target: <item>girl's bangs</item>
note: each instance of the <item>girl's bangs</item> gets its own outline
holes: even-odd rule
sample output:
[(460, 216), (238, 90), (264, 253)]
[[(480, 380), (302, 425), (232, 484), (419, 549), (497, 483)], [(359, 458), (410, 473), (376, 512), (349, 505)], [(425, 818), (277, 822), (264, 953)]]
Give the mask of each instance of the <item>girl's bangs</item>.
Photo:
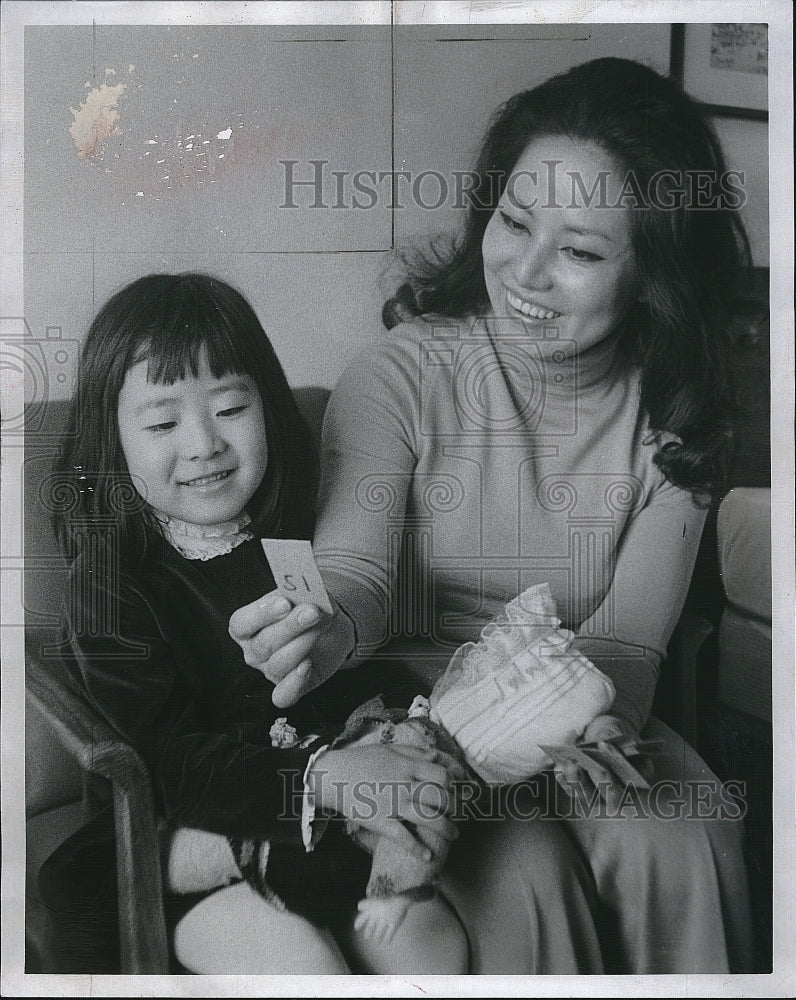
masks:
[(206, 357), (212, 375), (217, 378), (227, 374), (245, 373), (244, 349), (234, 323), (228, 321), (217, 308), (192, 300), (192, 308), (175, 310), (172, 315), (161, 315), (156, 323), (152, 324), (140, 342), (132, 363), (148, 360), (148, 378), (150, 382), (170, 385), (189, 376), (198, 377), (202, 358)]

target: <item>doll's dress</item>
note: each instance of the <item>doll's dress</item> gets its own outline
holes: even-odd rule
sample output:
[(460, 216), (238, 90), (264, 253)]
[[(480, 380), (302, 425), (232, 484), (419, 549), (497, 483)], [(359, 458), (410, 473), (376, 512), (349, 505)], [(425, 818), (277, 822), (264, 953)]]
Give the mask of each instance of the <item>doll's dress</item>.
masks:
[(530, 777), (552, 763), (542, 747), (576, 743), (592, 720), (610, 709), (616, 694), (612, 682), (593, 663), (572, 647), (574, 632), (562, 628), (548, 583), (543, 583), (527, 589), (504, 607), (504, 612), (484, 628), (478, 643), (466, 643), (455, 652), (444, 674), (439, 678), (430, 695), (431, 719), (438, 721), (457, 742), (468, 764), (488, 784), (510, 784)]

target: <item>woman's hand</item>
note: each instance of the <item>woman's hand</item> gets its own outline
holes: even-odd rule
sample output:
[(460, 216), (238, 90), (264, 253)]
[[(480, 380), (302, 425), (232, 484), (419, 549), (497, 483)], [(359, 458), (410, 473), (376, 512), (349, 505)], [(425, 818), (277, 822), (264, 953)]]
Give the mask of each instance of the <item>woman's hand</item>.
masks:
[[(230, 620), (228, 633), (241, 647), (247, 664), (261, 671), (275, 686), (272, 696), (273, 704), (281, 708), (292, 706), (301, 696), (318, 686), (336, 671), (353, 643), (353, 638), (348, 636), (350, 623), (332, 601), (334, 613), (326, 616), (316, 605), (302, 604), (294, 606), (278, 592), (273, 592), (235, 611)], [(325, 656), (309, 657), (323, 636)]]
[(431, 861), (431, 851), (423, 841), (414, 835), (406, 824), (431, 827), (447, 842), (459, 835), (455, 825), (446, 815), (453, 803), (446, 767), (432, 760), (427, 750), (398, 744), (353, 745), (327, 751), (317, 758), (308, 776), (308, 782), (319, 805), (325, 811), (337, 812), (360, 826), (392, 839), (404, 849), (427, 861)]
[(639, 739), (638, 733), (634, 726), (626, 719), (620, 716), (606, 714), (597, 716), (589, 725), (584, 732), (581, 742), (586, 743), (594, 743), (611, 740), (634, 741)]
[[(596, 803), (596, 793), (604, 799), (609, 808), (618, 805), (622, 800), (626, 785), (619, 776), (616, 769), (608, 766), (584, 753), (569, 755), (564, 748), (559, 756), (553, 756), (553, 768), (559, 785), (572, 796), (576, 803)], [(582, 744), (608, 744), (607, 750), (624, 757), (620, 747), (625, 742), (636, 742), (639, 738), (638, 732), (628, 720), (620, 716), (600, 715), (587, 727), (580, 742)], [(638, 771), (638, 763), (631, 766)]]

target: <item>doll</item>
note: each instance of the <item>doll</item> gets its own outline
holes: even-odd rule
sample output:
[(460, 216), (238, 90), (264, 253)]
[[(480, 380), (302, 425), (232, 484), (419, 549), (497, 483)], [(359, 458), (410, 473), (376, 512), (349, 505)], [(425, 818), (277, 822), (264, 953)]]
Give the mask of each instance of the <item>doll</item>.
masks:
[(571, 647), (575, 633), (561, 627), (548, 582), (528, 588), (504, 607), (504, 611), (484, 628), (478, 643), (465, 643), (454, 653), (444, 674), (436, 682), (430, 696), (431, 718), (440, 723), (455, 739), (471, 768), (488, 784), (509, 784), (527, 779), (553, 763), (546, 748), (574, 746), (595, 718), (609, 710), (616, 694), (612, 681), (582, 654)]
[[(447, 860), (448, 841), (427, 827), (417, 827), (416, 831), (432, 853), (428, 861), (405, 850), (394, 842), (348, 820), (346, 825), (348, 836), (374, 856), (365, 899), (359, 902), (355, 929), (378, 940), (389, 940), (400, 925), (412, 902), (432, 898), (436, 880)], [(447, 814), (456, 815), (457, 785), (474, 780), (458, 745), (440, 724), (430, 719), (428, 700), (418, 695), (408, 710), (386, 708), (381, 698), (377, 696), (361, 706), (350, 716), (342, 733), (333, 743), (332, 747), (355, 743), (359, 745), (378, 742), (412, 746), (427, 750), (434, 760), (446, 768), (449, 783), (447, 789), (441, 789)]]

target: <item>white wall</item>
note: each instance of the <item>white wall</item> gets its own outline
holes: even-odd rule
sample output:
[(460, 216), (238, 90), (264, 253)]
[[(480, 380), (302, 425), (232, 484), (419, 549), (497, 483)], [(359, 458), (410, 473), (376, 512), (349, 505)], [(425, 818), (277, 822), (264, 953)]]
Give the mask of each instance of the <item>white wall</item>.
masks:
[[(389, 27), (165, 26), (28, 26), (25, 33), (25, 316), (34, 338), (57, 326), (72, 352), (104, 299), (121, 285), (151, 270), (209, 269), (240, 287), (262, 318), (292, 383), (332, 385), (352, 355), (382, 334), (380, 281), (391, 247), (457, 225), (460, 215), (450, 202), (433, 211), (414, 205), (392, 211), (385, 183), (373, 208), (353, 208), (352, 174), (357, 171), (434, 170), (447, 177), (470, 166), (491, 110), (513, 93), (571, 65), (601, 55), (618, 54), (639, 59), (666, 73), (669, 66), (669, 25), (619, 24), (396, 28), (391, 48)], [(766, 125), (754, 122), (719, 122), (731, 166), (747, 171), (748, 209), (757, 263), (768, 264)], [(295, 209), (285, 208), (285, 159), (298, 160), (297, 179), (312, 177), (311, 160), (325, 160), (322, 208), (310, 208), (315, 193), (307, 186), (294, 190)], [(50, 379), (50, 398), (66, 398), (71, 382)], [(331, 171), (346, 171), (341, 199)], [(432, 180), (422, 195), (428, 203), (436, 196)]]

